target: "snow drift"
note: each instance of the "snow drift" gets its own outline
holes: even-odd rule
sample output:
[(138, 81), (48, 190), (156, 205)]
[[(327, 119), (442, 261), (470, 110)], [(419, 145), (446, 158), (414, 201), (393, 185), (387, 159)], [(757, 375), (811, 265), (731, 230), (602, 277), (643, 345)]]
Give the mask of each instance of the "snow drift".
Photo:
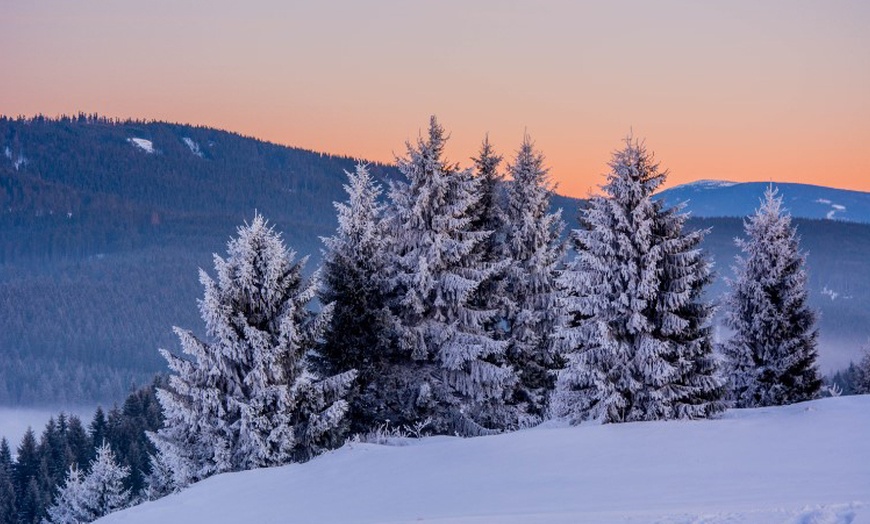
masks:
[(731, 410), (718, 420), (649, 422), (571, 427), (554, 424), (508, 434), (470, 439), (435, 437), (393, 446), (352, 443), (307, 463), (217, 476), (193, 486), (182, 493), (116, 513), (100, 523), (245, 522), (371, 523), (375, 522), (502, 523), (644, 523), (653, 522), (870, 523), (870, 395), (824, 399), (784, 407)]

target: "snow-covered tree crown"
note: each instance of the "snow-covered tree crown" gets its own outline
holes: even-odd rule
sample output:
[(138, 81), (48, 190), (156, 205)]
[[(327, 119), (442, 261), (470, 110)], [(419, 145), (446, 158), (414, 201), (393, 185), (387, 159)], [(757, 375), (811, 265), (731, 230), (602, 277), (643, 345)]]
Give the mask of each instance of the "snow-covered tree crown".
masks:
[(352, 371), (321, 380), (309, 370), (308, 354), (320, 340), (332, 308), (328, 304), (316, 315), (308, 307), (317, 290), (317, 275), (306, 281), (302, 277), (305, 259), (299, 261), (259, 213), (228, 242), (227, 257), (214, 256), (216, 280), (201, 269), (200, 278), (205, 290), (199, 307), (211, 341), (201, 341), (191, 332), (176, 328), (184, 352), (191, 358), (183, 359), (161, 349), (173, 373), (169, 388), (157, 390), (165, 415), (164, 427), (151, 437), (160, 454), (153, 462), (157, 470), (171, 473), (171, 478), (155, 478), (157, 491), (176, 489), (216, 473), (282, 464), (294, 460), (305, 460), (333, 442), (331, 432), (339, 426), (347, 404), (342, 398), (354, 378)]
[(726, 323), (736, 332), (724, 347), (729, 363), (729, 379), (734, 400), (739, 407), (787, 404), (811, 398), (817, 394), (821, 383), (815, 364), (817, 331), (815, 327), (815, 313), (808, 307), (807, 276), (804, 268), (806, 255), (800, 251), (796, 229), (791, 224), (791, 216), (783, 209), (782, 200), (775, 188), (769, 186), (758, 209), (744, 223), (746, 238), (735, 240), (742, 253), (734, 267), (735, 279), (727, 281), (732, 289), (727, 300)]
[(656, 162), (653, 154), (648, 152), (644, 142), (629, 135), (624, 139), (625, 147), (612, 153), (612, 157), (609, 163), (610, 171), (607, 176), (607, 182), (602, 188), (605, 193), (612, 196), (619, 195), (623, 198), (627, 206), (635, 205), (645, 198), (653, 194), (664, 182), (667, 176), (667, 171), (660, 171), (660, 164)]
[(642, 142), (628, 136), (624, 148), (613, 153), (603, 195), (593, 197), (581, 214), (582, 228), (573, 232), (577, 256), (563, 275), (565, 326), (559, 335), (568, 363), (560, 373), (554, 403), (554, 414), (568, 416), (575, 422), (596, 417), (608, 422), (705, 417), (722, 411), (722, 387), (712, 349), (709, 321), (711, 306), (702, 300), (702, 290), (710, 281), (709, 264), (698, 248), (703, 232), (683, 232), (686, 216), (651, 197), (654, 191), (663, 183), (666, 176)]
[(330, 251), (335, 251), (339, 243), (358, 248), (377, 245), (380, 239), (380, 233), (377, 228), (378, 222), (385, 206), (379, 200), (383, 191), (380, 185), (376, 183), (365, 164), (360, 163), (356, 167), (354, 172), (345, 172), (349, 181), (343, 187), (348, 196), (348, 201), (334, 203), (339, 224), (337, 234), (333, 237), (323, 239)]

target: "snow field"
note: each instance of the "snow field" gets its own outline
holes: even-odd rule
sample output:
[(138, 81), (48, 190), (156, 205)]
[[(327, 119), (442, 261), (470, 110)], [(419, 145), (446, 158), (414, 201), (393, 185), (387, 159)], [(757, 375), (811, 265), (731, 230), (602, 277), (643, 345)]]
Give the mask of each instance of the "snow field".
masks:
[(729, 411), (718, 420), (650, 422), (569, 427), (555, 423), (532, 429), (497, 436), (473, 438), (433, 437), (394, 446), (352, 443), (305, 464), (219, 475), (177, 494), (111, 515), (100, 522), (265, 522), (372, 523), (435, 522), (440, 524), (523, 523), (748, 523), (833, 524), (870, 522), (870, 395), (817, 400), (784, 407)]

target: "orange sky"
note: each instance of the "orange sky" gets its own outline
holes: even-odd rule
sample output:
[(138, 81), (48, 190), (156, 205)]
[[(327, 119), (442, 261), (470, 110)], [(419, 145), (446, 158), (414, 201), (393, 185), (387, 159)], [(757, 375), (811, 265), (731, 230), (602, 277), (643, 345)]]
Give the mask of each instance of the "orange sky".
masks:
[(466, 166), (485, 133), (510, 158), (527, 130), (544, 152), (561, 192), (581, 197), (601, 183), (610, 152), (632, 128), (671, 172), (668, 186), (703, 178), (805, 182), (870, 191), (870, 1), (741, 0), (716, 2), (623, 0), (610, 2), (490, 0), (394, 1), (372, 0), (281, 1), (103, 0), (2, 0), (0, 12), (0, 114), (19, 115), (98, 112), (107, 116), (155, 119), (214, 126), (289, 145), (389, 162), (435, 113), (452, 135), (448, 153)]

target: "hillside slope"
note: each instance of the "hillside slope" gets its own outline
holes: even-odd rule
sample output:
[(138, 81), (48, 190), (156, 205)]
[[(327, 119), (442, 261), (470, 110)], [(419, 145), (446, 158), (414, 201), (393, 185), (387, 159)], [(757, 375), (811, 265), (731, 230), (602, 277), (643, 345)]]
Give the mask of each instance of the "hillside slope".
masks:
[(352, 443), (306, 464), (223, 475), (206, 480), (181, 493), (108, 516), (103, 523), (244, 522), (391, 523), (407, 522), (470, 523), (737, 523), (870, 523), (870, 396), (825, 399), (786, 407), (728, 411), (722, 419), (707, 421), (677, 421), (570, 427), (543, 427), (497, 436), (468, 439), (440, 437), (423, 439), (401, 447)]

